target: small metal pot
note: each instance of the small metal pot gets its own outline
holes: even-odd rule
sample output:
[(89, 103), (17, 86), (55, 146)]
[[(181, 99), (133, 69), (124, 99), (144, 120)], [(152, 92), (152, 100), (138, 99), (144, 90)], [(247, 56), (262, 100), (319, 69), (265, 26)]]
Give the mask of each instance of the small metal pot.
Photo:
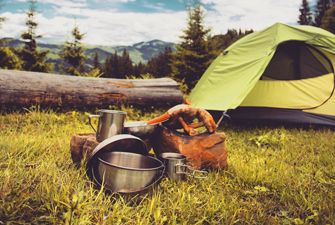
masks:
[[(95, 132), (97, 141), (101, 142), (106, 139), (113, 136), (118, 134), (122, 134), (124, 126), (124, 122), (126, 115), (126, 113), (122, 111), (113, 110), (101, 109), (103, 110), (99, 110), (99, 114), (97, 115), (89, 115), (88, 119), (91, 126)], [(93, 118), (99, 118), (98, 126), (96, 130), (91, 122), (92, 117)]]
[(183, 155), (179, 153), (173, 152), (166, 152), (161, 154), (160, 154), (159, 158), (161, 159), (165, 166), (165, 172), (166, 174), (169, 178), (170, 179), (174, 181), (182, 181), (186, 179), (186, 176), (189, 176), (193, 178), (200, 178), (198, 179), (206, 178), (208, 174), (207, 171), (197, 170), (186, 164), (187, 162), (186, 157)]
[(89, 156), (87, 160), (86, 167), (86, 171), (87, 175), (93, 182), (97, 184), (97, 186), (101, 186), (95, 177), (95, 174), (97, 170), (97, 166), (99, 165), (99, 158), (104, 154), (110, 152), (129, 152), (144, 155), (148, 155), (148, 151), (146, 146), (144, 142), (139, 138), (132, 135), (126, 134), (120, 134), (106, 139), (98, 145), (96, 147), (93, 151)]
[(128, 194), (137, 193), (144, 190), (149, 187), (153, 184), (157, 184), (163, 176), (164, 172), (164, 167), (163, 163), (159, 160), (153, 157), (133, 153), (125, 152), (106, 152), (98, 157), (98, 164), (95, 169), (93, 174), (98, 183), (104, 185), (106, 189), (112, 192), (117, 193), (121, 193)]
[(141, 121), (136, 121), (138, 122), (126, 122), (124, 125), (124, 132), (141, 138), (143, 139), (147, 138), (154, 133), (156, 128), (157, 128), (157, 124), (154, 124), (150, 125), (145, 122)]

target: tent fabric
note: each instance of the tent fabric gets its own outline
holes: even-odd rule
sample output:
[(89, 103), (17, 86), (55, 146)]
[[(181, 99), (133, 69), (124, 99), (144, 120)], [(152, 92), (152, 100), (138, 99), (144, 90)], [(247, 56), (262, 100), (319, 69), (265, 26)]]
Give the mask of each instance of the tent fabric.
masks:
[(274, 55), (279, 45), (284, 42), (291, 41), (300, 41), (317, 48), (324, 52), (335, 54), (335, 36), (331, 33), (320, 28), (309, 26), (292, 26), (278, 23), (262, 31), (250, 34), (239, 40), (226, 49), (223, 53), (219, 55), (209, 67), (190, 94), (190, 99), (194, 107), (204, 108), (210, 110), (224, 110), (233, 109), (239, 106), (252, 90), (260, 79)]
[(281, 124), (290, 124), (313, 125), (319, 125), (335, 127), (335, 116), (329, 115), (322, 115), (318, 114), (308, 113), (302, 110), (286, 109), (271, 108), (255, 107), (239, 107), (239, 108), (229, 111), (229, 114), (233, 122), (240, 122), (244, 124), (248, 123), (251, 124), (260, 124), (266, 121), (266, 125), (270, 122)]
[(305, 79), (299, 80), (290, 80), (286, 81), (280, 80), (261, 80), (257, 82), (255, 86), (252, 90), (246, 97), (240, 105), (240, 106), (261, 107), (287, 108), (296, 109), (305, 109), (317, 107), (327, 100), (331, 95), (333, 91), (334, 87), (334, 75), (335, 74), (331, 73), (326, 75)]

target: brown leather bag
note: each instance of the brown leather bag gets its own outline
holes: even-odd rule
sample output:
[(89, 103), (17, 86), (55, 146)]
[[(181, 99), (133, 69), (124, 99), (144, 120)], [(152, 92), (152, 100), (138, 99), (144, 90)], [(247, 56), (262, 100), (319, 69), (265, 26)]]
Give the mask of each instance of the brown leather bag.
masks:
[(225, 169), (228, 167), (227, 156), (228, 156), (227, 151), (225, 144), (226, 137), (224, 132), (208, 134), (210, 133), (205, 133), (198, 135), (192, 137), (188, 135), (182, 134), (161, 125), (152, 141), (152, 143), (155, 153), (158, 155), (164, 152), (177, 152), (182, 154), (186, 156), (190, 164), (196, 169)]

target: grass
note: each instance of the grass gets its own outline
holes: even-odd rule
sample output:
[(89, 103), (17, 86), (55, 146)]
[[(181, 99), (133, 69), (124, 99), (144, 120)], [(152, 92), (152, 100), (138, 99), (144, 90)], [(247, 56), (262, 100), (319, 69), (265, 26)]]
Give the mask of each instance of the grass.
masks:
[[(227, 145), (229, 152), (229, 169), (225, 171), (210, 171), (208, 179), (200, 180), (190, 179), (185, 182), (177, 183), (164, 179), (152, 195), (144, 197), (138, 204), (131, 203), (116, 195), (107, 195), (101, 190), (96, 190), (86, 176), (83, 168), (77, 169), (72, 163), (69, 150), (69, 142), (72, 134), (91, 132), (85, 114), (76, 112), (58, 113), (33, 110), (28, 112), (0, 114), (0, 224), (150, 224), (335, 224), (335, 131), (326, 129), (242, 128), (227, 126), (222, 128), (228, 136)], [(151, 117), (156, 113), (146, 114), (128, 109), (128, 118), (138, 120)]]

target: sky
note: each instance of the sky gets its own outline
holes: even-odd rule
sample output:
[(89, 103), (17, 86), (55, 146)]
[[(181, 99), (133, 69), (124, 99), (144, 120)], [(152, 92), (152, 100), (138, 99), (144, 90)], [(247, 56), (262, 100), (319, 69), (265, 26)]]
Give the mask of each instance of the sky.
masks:
[[(120, 45), (129, 45), (143, 41), (149, 41), (155, 39), (178, 43), (183, 30), (187, 27), (187, 7), (192, 0), (37, 0), (37, 9), (38, 33), (43, 36), (40, 42), (49, 43), (62, 43), (71, 38), (70, 33), (76, 24), (85, 35), (84, 41), (86, 44), (111, 46)], [(296, 24), (299, 12), (298, 10), (302, 0), (198, 0), (202, 4), (205, 14), (204, 24), (211, 29), (211, 35), (224, 34), (228, 28), (261, 30), (277, 22)], [(18, 38), (25, 29), (26, 12), (29, 6), (26, 0), (1, 0), (0, 16), (6, 17), (6, 21), (0, 30), (0, 37), (11, 37)]]

